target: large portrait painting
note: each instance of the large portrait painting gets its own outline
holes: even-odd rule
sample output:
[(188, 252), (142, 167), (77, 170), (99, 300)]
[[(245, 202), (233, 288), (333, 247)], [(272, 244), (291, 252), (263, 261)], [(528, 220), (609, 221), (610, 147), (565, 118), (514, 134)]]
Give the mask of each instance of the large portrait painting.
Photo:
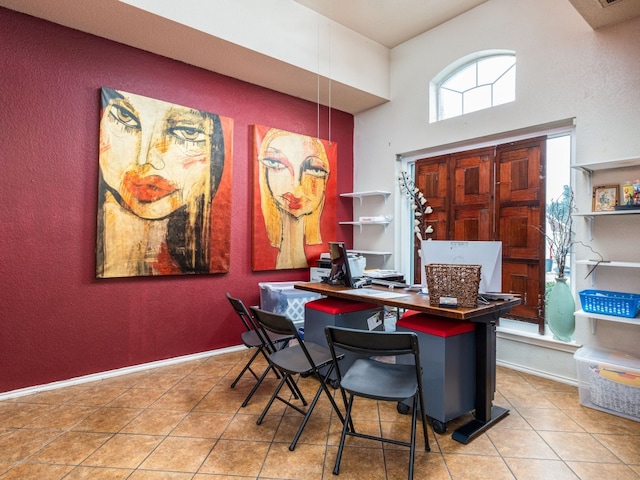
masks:
[(253, 125), (253, 212), (252, 267), (254, 271), (307, 268), (314, 265), (322, 252), (328, 252), (328, 242), (336, 240), (337, 225), (336, 216), (337, 178), (337, 143), (265, 126)]
[(103, 88), (100, 123), (99, 186), (96, 274), (98, 278), (221, 273), (229, 270), (231, 195), (231, 177), (233, 120), (211, 113), (109, 88)]

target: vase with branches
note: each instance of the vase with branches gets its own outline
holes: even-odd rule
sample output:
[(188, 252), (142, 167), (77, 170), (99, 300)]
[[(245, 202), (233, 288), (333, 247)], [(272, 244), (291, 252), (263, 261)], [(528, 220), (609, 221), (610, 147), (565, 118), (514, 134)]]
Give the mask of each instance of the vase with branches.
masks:
[[(413, 212), (413, 230), (418, 241), (426, 240), (428, 235), (433, 233), (433, 227), (427, 223), (427, 215), (433, 212), (433, 209), (427, 205), (427, 199), (417, 187), (414, 181), (406, 171), (402, 171), (398, 178), (400, 190), (409, 201)], [(420, 254), (420, 249), (417, 253)]]
[(571, 290), (567, 284), (567, 259), (574, 245), (573, 214), (576, 210), (573, 191), (565, 184), (563, 194), (557, 199), (553, 199), (546, 207), (546, 229), (541, 231), (545, 236), (549, 246), (551, 257), (555, 259), (558, 267), (555, 284), (545, 290), (545, 301), (546, 321), (555, 339), (563, 341), (571, 341), (575, 331), (575, 320), (574, 316), (575, 304)]
[(566, 263), (569, 255), (574, 244), (573, 219), (573, 214), (576, 210), (573, 191), (565, 184), (563, 193), (558, 199), (554, 199), (547, 205), (546, 212), (547, 230), (544, 232), (548, 243), (552, 258), (556, 260), (558, 271), (557, 278), (565, 278)]

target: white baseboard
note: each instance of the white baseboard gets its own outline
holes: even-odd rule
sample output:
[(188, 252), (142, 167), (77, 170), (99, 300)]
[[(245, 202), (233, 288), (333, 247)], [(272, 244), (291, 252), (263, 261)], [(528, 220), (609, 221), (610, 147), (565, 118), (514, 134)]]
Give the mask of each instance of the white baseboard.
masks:
[(569, 385), (578, 386), (578, 383), (576, 379), (565, 376), (559, 375), (552, 372), (531, 368), (521, 365), (501, 360), (497, 360), (496, 363), (497, 365), (517, 371), (548, 379)]
[(500, 324), (497, 328), (497, 365), (567, 384), (577, 386), (577, 376), (575, 370), (575, 362), (573, 355), (580, 345), (575, 342), (566, 342), (555, 340), (550, 332), (545, 335), (538, 335), (536, 325), (505, 319), (501, 319)]
[(234, 346), (200, 353), (187, 355), (149, 363), (136, 365), (114, 370), (97, 373), (42, 385), (29, 387), (2, 393), (0, 393), (0, 401), (46, 391), (97, 381), (137, 372), (178, 364), (184, 362), (201, 359), (245, 349), (247, 347), (241, 346)]

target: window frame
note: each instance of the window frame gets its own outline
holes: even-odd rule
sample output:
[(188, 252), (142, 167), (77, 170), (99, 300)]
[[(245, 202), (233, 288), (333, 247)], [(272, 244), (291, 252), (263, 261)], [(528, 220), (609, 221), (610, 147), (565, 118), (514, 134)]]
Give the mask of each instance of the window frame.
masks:
[[(517, 66), (516, 52), (512, 50), (486, 50), (473, 53), (461, 58), (449, 65), (435, 76), (430, 83), (429, 87), (430, 93), (430, 123), (458, 117), (472, 112), (490, 108), (515, 101), (515, 84), (514, 87), (514, 97), (511, 101), (495, 104), (494, 85), (508, 73), (515, 70)], [(477, 65), (481, 62), (488, 59), (497, 57), (513, 57), (514, 61), (512, 66), (507, 69), (496, 79), (491, 83), (486, 83), (478, 84), (476, 79), (476, 84), (475, 86), (460, 93), (463, 97), (461, 101), (461, 113), (455, 115), (444, 117), (442, 115), (442, 97), (441, 93), (443, 88), (453, 92), (455, 91), (444, 86), (445, 83), (470, 66), (475, 65), (477, 78)], [(490, 101), (490, 106), (477, 109), (465, 111), (464, 106), (464, 95), (474, 90), (487, 87), (491, 86)]]

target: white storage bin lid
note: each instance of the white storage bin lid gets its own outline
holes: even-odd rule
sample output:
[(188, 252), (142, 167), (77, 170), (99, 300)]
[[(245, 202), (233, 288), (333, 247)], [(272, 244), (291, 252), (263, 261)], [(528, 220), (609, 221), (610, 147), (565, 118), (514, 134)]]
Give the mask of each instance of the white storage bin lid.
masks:
[(288, 282), (262, 282), (258, 284), (261, 289), (276, 290), (288, 289), (292, 289), (296, 283), (301, 283), (297, 281), (290, 281)]
[(622, 352), (586, 345), (577, 350), (574, 354), (574, 358), (579, 361), (601, 364), (618, 367), (622, 369), (640, 372), (640, 357)]

